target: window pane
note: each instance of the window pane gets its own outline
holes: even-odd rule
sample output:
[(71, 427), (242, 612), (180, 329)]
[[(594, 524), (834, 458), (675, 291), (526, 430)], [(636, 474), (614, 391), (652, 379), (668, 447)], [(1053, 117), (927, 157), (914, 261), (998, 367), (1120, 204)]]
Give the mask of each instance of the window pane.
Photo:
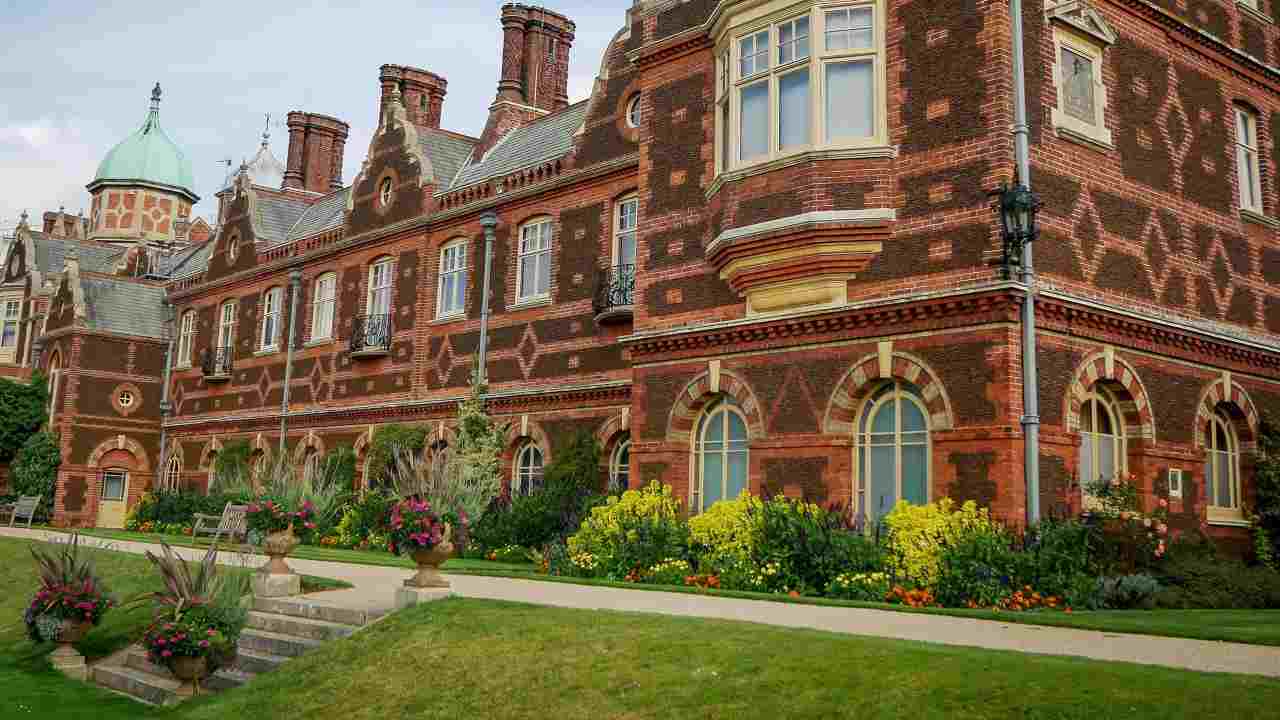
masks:
[(926, 430), (926, 424), (924, 415), (916, 404), (905, 399), (900, 402), (902, 417), (902, 430), (904, 434), (918, 432)]
[(870, 479), (871, 515), (872, 519), (880, 519), (891, 511), (896, 501), (896, 463), (895, 456), (896, 448), (888, 446), (870, 448)]
[(718, 450), (724, 438), (724, 422), (723, 411), (719, 411), (709, 416), (706, 421), (705, 433), (702, 438), (706, 444), (711, 445)]
[(122, 473), (112, 472), (104, 473), (103, 500), (112, 501), (120, 501), (124, 499), (125, 491), (125, 477)]
[(1097, 478), (1094, 472), (1092, 458), (1093, 439), (1091, 434), (1086, 433), (1082, 433), (1079, 455), (1079, 474), (1082, 484), (1093, 483)]
[(827, 12), (825, 17), (826, 25), (826, 50), (844, 50), (849, 48), (849, 12), (846, 8), (841, 10)]
[(810, 117), (809, 80), (808, 69), (783, 75), (779, 80), (780, 102), (780, 147), (784, 149), (809, 144)]
[(874, 96), (873, 63), (864, 62), (833, 63), (826, 65), (826, 132), (828, 141), (870, 137), (874, 134)]
[(1091, 59), (1066, 48), (1061, 48), (1060, 64), (1062, 75), (1063, 109), (1065, 114), (1092, 125), (1095, 121), (1093, 63)]
[(1230, 465), (1231, 457), (1229, 453), (1219, 451), (1214, 453), (1215, 475), (1215, 495), (1214, 504), (1221, 507), (1233, 507), (1232, 496)]
[(747, 160), (766, 154), (768, 150), (769, 124), (769, 110), (768, 105), (769, 87), (767, 81), (744, 87), (741, 91), (741, 126), (740, 159)]
[(902, 485), (903, 499), (913, 504), (925, 504), (927, 500), (927, 493), (928, 459), (927, 446), (921, 445), (904, 445), (902, 449)]
[(747, 437), (747, 432), (745, 424), (742, 418), (738, 414), (731, 412), (725, 412), (728, 419), (728, 441), (738, 443), (746, 441)]
[(730, 121), (730, 104), (726, 99), (722, 104), (720, 113), (721, 143), (721, 165), (723, 169), (727, 169), (730, 165), (732, 156), (731, 146)]
[(1100, 436), (1096, 438), (1098, 450), (1098, 466), (1097, 470), (1102, 480), (1108, 483), (1112, 482), (1116, 476), (1116, 442), (1112, 436)]
[(521, 274), (520, 278), (521, 296), (526, 297), (532, 296), (537, 294), (536, 285), (536, 263), (532, 257), (527, 257), (522, 259), (521, 266)]
[(748, 456), (745, 451), (729, 452), (726, 482), (727, 486), (725, 498), (730, 499), (736, 499), (747, 488), (748, 464)]
[(849, 47), (854, 48), (867, 48), (872, 47), (873, 41), (872, 37), (873, 19), (872, 10), (868, 8), (857, 8), (850, 11), (850, 40)]
[(703, 508), (709, 507), (723, 497), (722, 488), (724, 476), (723, 455), (717, 451), (704, 450), (702, 466), (703, 492)]
[(872, 422), (871, 433), (885, 433), (887, 434), (896, 432), (896, 418), (895, 403), (891, 402), (885, 402), (876, 413)]
[(618, 265), (634, 265), (636, 256), (636, 236), (634, 232), (630, 232), (619, 236), (618, 261)]

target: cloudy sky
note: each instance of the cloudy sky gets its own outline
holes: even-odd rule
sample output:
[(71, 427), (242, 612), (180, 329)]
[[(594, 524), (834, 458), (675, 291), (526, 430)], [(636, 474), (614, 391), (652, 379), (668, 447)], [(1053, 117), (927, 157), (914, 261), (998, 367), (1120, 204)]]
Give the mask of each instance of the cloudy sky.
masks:
[[(256, 152), (266, 113), (272, 113), (272, 147), (282, 162), (287, 154), (287, 134), (282, 121), (288, 110), (306, 110), (335, 116), (351, 124), (343, 175), (349, 183), (359, 169), (377, 121), (378, 67), (386, 62), (421, 67), (446, 77), (449, 83), (442, 126), (477, 136), (483, 127), (500, 72), (499, 0), (422, 0), (388, 3), (225, 1), (186, 8), (141, 0), (37, 2), (30, 0), (0, 0), (0, 27), (7, 28), (0, 87), (0, 229), (12, 227), (25, 208), (37, 225), (40, 213), (64, 205), (69, 213), (89, 208), (85, 189), (104, 153), (144, 122), (153, 83), (162, 84), (161, 125), (192, 159), (201, 216), (216, 213), (215, 193), (226, 173), (225, 158), (238, 162)], [(607, 42), (623, 24), (632, 0), (547, 0), (541, 4), (571, 17), (578, 25), (570, 65), (569, 94), (573, 101), (587, 96)]]

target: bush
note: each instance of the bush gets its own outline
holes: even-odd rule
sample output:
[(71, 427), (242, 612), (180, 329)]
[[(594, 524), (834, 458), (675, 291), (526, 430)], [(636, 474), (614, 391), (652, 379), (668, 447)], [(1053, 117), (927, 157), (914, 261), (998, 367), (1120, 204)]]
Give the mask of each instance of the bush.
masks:
[(843, 572), (873, 571), (881, 569), (881, 558), (878, 548), (863, 536), (847, 530), (841, 515), (812, 504), (779, 496), (747, 510), (750, 521), (760, 531), (753, 551), (754, 566), (763, 569), (763, 589), (775, 592), (821, 593), (837, 575)]
[(1149, 575), (1143, 574), (1099, 578), (1096, 603), (1097, 607), (1112, 609), (1154, 609), (1156, 602), (1156, 597), (1160, 590), (1160, 583)]
[(425, 426), (393, 424), (380, 426), (376, 429), (368, 448), (367, 466), (370, 477), (366, 478), (366, 482), (371, 488), (390, 484), (390, 474), (395, 470), (397, 451), (416, 456), (421, 455), (425, 447), (428, 431)]
[(888, 560), (897, 584), (932, 588), (939, 577), (942, 550), (972, 532), (993, 532), (996, 526), (985, 509), (979, 509), (974, 502), (968, 501), (956, 510), (952, 499), (944, 498), (937, 502), (925, 505), (913, 505), (901, 500), (884, 520), (888, 533)]
[(752, 557), (761, 530), (754, 521), (759, 518), (758, 511), (762, 503), (760, 499), (745, 491), (737, 499), (717, 501), (699, 515), (689, 518), (689, 526), (692, 550), (699, 558), (748, 559)]
[(0, 406), (4, 411), (0, 418), (0, 463), (7, 463), (14, 460), (31, 438), (46, 422), (46, 409), (49, 405), (47, 381), (41, 374), (37, 373), (26, 383), (0, 377)]
[(161, 490), (145, 494), (129, 513), (126, 519), (125, 528), (131, 530), (140, 530), (146, 523), (151, 523), (154, 530), (162, 532), (159, 527), (172, 525), (180, 528), (193, 526), (195, 513), (220, 516), (228, 502), (240, 504), (246, 502), (250, 499), (239, 495), (215, 494), (208, 495), (188, 490)]
[(370, 491), (359, 498), (349, 501), (342, 511), (340, 520), (335, 529), (338, 544), (348, 548), (386, 547), (385, 541), (374, 543), (375, 536), (385, 533), (384, 523), (393, 502), (390, 497), (380, 492)]
[(567, 539), (570, 558), (588, 556), (594, 560), (590, 574), (617, 580), (625, 579), (635, 571), (643, 572), (670, 558), (683, 559), (688, 548), (688, 527), (680, 520), (678, 503), (674, 498), (670, 487), (655, 482), (640, 490), (628, 490), (619, 497), (610, 497), (606, 503), (593, 509), (576, 534)]
[(890, 590), (889, 574), (882, 572), (863, 572), (861, 573), (842, 573), (836, 576), (826, 588), (824, 595), (833, 598), (849, 600), (877, 602), (884, 602)]
[(1280, 574), (1261, 566), (1250, 567), (1235, 559), (1215, 557), (1192, 550), (1185, 550), (1163, 563), (1156, 571), (1156, 578), (1164, 588), (1156, 596), (1156, 604), (1165, 608), (1192, 609), (1280, 609)]
[(939, 570), (933, 590), (936, 600), (945, 606), (958, 607), (966, 606), (987, 607), (996, 606), (1021, 586), (1018, 575), (1019, 556), (1012, 548), (1012, 538), (1004, 528), (994, 525), (979, 525), (964, 533), (947, 545), (943, 545), (939, 559)]
[(646, 583), (665, 585), (674, 585), (681, 586), (685, 584), (685, 579), (693, 574), (692, 567), (688, 561), (681, 559), (669, 558), (644, 571), (641, 580)]
[(1020, 582), (1030, 585), (1043, 594), (1063, 598), (1069, 606), (1088, 607), (1096, 591), (1096, 573), (1092, 548), (1098, 544), (1092, 530), (1086, 525), (1074, 520), (1044, 520), (1025, 534), (1023, 551), (1016, 557), (1019, 563), (1018, 577)]
[(55, 490), (57, 473), (61, 460), (58, 435), (48, 432), (40, 432), (30, 435), (18, 451), (11, 468), (10, 486), (17, 495), (40, 495), (41, 499), (38, 511), (38, 516), (51, 519)]

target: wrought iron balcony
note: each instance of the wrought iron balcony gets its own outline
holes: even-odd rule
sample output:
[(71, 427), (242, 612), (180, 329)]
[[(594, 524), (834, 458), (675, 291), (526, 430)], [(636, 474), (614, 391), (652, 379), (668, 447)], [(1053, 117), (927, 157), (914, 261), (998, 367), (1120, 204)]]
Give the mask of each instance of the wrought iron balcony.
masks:
[(232, 370), (233, 348), (229, 346), (203, 350), (201, 354), (201, 366), (206, 382), (225, 382), (230, 379)]
[(352, 334), (350, 340), (350, 350), (352, 358), (385, 356), (389, 353), (392, 333), (392, 316), (387, 314), (358, 317), (353, 321)]
[(604, 323), (629, 320), (632, 315), (636, 276), (636, 266), (632, 263), (599, 270), (593, 303), (597, 322)]

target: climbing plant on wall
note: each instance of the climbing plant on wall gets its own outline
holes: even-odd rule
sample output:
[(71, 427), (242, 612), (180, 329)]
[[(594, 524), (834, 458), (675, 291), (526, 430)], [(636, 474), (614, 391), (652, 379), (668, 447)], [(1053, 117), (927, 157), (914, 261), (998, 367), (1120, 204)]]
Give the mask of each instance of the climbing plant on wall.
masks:
[(13, 460), (28, 439), (46, 423), (49, 397), (45, 378), (37, 373), (26, 383), (0, 378), (0, 431), (0, 463), (7, 463)]

